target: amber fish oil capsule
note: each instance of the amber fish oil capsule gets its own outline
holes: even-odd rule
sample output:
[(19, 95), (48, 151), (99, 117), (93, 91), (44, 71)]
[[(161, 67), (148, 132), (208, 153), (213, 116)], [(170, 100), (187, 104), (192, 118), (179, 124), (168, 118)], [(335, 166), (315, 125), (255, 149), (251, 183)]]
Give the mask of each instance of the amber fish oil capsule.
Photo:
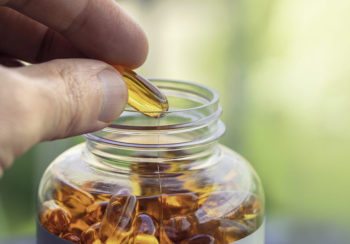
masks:
[(125, 69), (121, 66), (115, 65), (114, 67), (120, 72), (121, 72), (126, 83), (128, 88), (128, 96), (129, 94), (128, 104), (145, 115), (150, 117), (157, 118), (162, 117), (169, 107), (167, 98), (159, 89), (148, 80), (144, 78), (135, 72), (131, 70)]

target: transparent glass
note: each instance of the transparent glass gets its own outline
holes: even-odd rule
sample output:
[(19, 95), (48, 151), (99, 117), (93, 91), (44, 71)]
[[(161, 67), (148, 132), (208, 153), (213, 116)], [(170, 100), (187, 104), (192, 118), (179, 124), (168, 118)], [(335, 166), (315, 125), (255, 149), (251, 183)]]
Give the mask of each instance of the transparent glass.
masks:
[[(131, 108), (127, 108), (119, 119), (103, 130), (85, 135), (86, 142), (69, 149), (57, 158), (48, 168), (42, 178), (39, 191), (39, 199), (38, 218), (40, 225), (52, 234), (75, 243), (159, 243), (163, 244), (174, 243), (188, 244), (201, 243), (231, 243), (244, 240), (255, 233), (263, 225), (264, 213), (264, 195), (259, 178), (248, 162), (236, 153), (217, 142), (226, 129), (220, 118), (221, 110), (217, 93), (206, 87), (194, 83), (174, 81), (153, 81), (165, 94), (169, 100), (170, 110), (161, 118), (155, 119), (145, 116)], [(259, 244), (264, 243), (263, 236), (258, 240), (249, 243)]]

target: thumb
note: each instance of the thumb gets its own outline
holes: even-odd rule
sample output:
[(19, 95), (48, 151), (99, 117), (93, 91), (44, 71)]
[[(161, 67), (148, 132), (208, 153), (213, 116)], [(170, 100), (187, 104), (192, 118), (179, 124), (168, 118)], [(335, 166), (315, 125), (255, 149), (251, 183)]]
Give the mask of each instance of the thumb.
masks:
[(122, 77), (114, 68), (100, 61), (84, 59), (65, 59), (51, 61), (46, 63), (11, 69), (0, 66), (0, 172), (2, 166), (8, 166), (13, 159), (27, 150), (36, 143), (43, 140), (48, 140), (66, 137), (101, 129), (120, 115), (127, 101), (127, 89)]
[(79, 134), (89, 132), (100, 129), (106, 126), (120, 115), (124, 108), (127, 101), (127, 90), (126, 85), (120, 73), (110, 66), (105, 63), (95, 60), (83, 59), (66, 59), (62, 60), (57, 60), (37, 65), (28, 66), (23, 68), (18, 68), (17, 71), (23, 78), (23, 86), (22, 90), (29, 86), (34, 89), (35, 96), (26, 95), (28, 104), (31, 105), (31, 110), (33, 119), (39, 124), (41, 124), (41, 140), (55, 139)]

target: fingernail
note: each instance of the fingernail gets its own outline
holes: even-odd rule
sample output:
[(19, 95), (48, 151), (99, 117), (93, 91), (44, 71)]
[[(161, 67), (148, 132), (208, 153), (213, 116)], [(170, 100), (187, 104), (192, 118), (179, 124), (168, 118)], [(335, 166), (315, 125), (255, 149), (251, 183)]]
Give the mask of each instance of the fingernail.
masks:
[(127, 101), (127, 90), (126, 85), (123, 79), (120, 74), (115, 71), (110, 69), (106, 69), (99, 73), (98, 77), (101, 83), (101, 87), (103, 96), (103, 102), (99, 117), (99, 121), (106, 122), (108, 123), (114, 121), (123, 111)]

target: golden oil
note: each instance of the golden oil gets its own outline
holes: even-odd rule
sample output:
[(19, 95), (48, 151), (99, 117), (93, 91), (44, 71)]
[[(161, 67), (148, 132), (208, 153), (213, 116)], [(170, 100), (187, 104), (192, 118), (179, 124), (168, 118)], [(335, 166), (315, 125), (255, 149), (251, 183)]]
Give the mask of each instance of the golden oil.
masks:
[(118, 65), (113, 66), (122, 74), (125, 81), (127, 85), (129, 98), (128, 99), (128, 103), (129, 105), (145, 115), (153, 118), (157, 118), (162, 117), (169, 107), (167, 98), (159, 89), (148, 80), (131, 70), (126, 69)]

